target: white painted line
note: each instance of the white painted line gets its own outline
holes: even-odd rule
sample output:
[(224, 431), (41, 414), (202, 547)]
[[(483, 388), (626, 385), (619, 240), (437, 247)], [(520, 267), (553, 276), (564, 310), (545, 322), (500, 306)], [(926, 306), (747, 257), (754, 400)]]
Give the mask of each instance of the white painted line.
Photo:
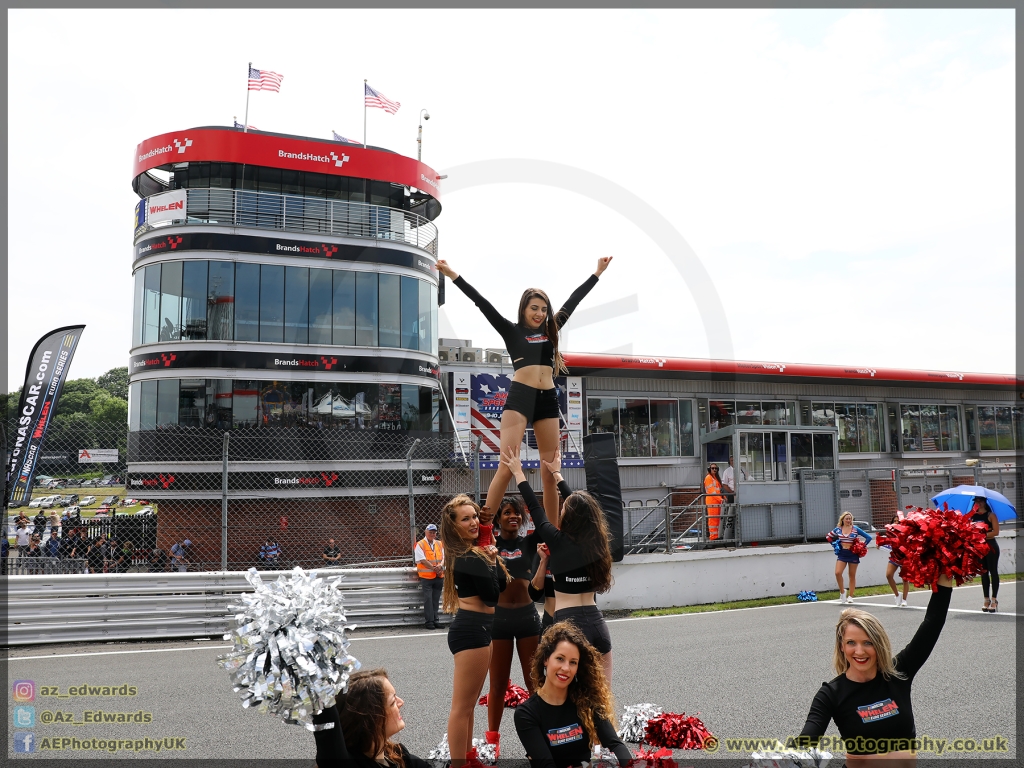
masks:
[[(896, 610), (910, 609), (922, 611), (926, 610), (928, 606), (922, 606), (908, 605), (898, 609), (894, 604), (890, 603), (877, 604), (875, 603), (864, 603), (856, 602), (852, 605), (859, 606), (866, 606), (883, 608), (887, 607)], [(975, 610), (967, 609), (961, 609), (949, 608), (947, 612), (954, 613), (981, 614), (986, 613), (979, 609)], [(1016, 616), (1015, 613), (1001, 611), (994, 615)]]

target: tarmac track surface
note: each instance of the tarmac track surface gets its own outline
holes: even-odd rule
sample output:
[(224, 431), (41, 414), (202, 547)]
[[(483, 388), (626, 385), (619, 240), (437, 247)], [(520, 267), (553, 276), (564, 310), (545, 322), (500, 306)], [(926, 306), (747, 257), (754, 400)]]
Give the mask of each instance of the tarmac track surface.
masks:
[[(9, 758), (191, 758), (255, 760), (284, 757), (313, 762), (314, 745), (311, 733), (242, 707), (215, 659), (228, 648), (220, 639), (205, 641), (12, 648), (8, 654), (8, 728), (14, 712), (10, 681), (33, 680), (36, 686), (34, 734), (37, 746), (46, 737), (144, 739), (185, 738), (185, 751), (99, 753), (55, 751), (15, 754), (12, 738), (7, 745)], [(799, 733), (819, 684), (835, 676), (830, 667), (835, 622), (842, 608), (836, 601), (608, 622), (614, 648), (613, 689), (619, 713), (624, 705), (651, 701), (670, 712), (698, 714), (723, 745), (715, 757), (747, 758), (750, 749), (727, 752), (725, 738), (783, 738)], [(1000, 594), (1000, 614), (982, 614), (980, 586), (969, 585), (956, 589), (942, 637), (914, 684), (914, 710), (918, 735), (945, 739), (1006, 737), (1009, 752), (985, 757), (1016, 758), (1016, 583), (1006, 583)], [(453, 664), (442, 630), (355, 630), (350, 649), (366, 669), (385, 667), (404, 702), (406, 728), (399, 737), (414, 755), (426, 756), (446, 731)], [(909, 641), (924, 615), (928, 592), (910, 593), (910, 608), (895, 609), (890, 596), (859, 597), (856, 604), (882, 618), (897, 651)], [(141, 724), (42, 724), (42, 711), (70, 712), (80, 722), (86, 711), (152, 713), (152, 722)], [(125, 697), (43, 698), (42, 686), (59, 686), (61, 693), (81, 684), (137, 687), (137, 695)], [(506, 709), (502, 724), (502, 758), (523, 758), (510, 711)], [(475, 731), (480, 737), (486, 728), (486, 709), (478, 706)], [(676, 752), (681, 765), (693, 764), (705, 754)], [(523, 685), (517, 661), (513, 661), (513, 681)], [(976, 759), (982, 755), (945, 755)]]

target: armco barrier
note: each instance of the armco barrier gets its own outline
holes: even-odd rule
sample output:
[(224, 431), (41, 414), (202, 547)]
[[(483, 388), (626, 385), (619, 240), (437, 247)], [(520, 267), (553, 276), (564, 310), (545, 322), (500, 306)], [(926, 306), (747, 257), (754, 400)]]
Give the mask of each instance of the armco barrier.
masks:
[[(8, 645), (18, 645), (115, 640), (150, 640), (220, 636), (234, 627), (227, 608), (242, 593), (252, 591), (242, 572), (12, 576), (7, 578)], [(371, 627), (396, 626), (423, 623), (422, 593), (413, 568), (378, 568), (370, 569), (321, 569), (316, 572), (325, 577), (343, 575), (338, 588), (343, 592), (345, 609), (350, 623)], [(260, 573), (264, 581), (273, 581), (286, 573), (276, 571)]]

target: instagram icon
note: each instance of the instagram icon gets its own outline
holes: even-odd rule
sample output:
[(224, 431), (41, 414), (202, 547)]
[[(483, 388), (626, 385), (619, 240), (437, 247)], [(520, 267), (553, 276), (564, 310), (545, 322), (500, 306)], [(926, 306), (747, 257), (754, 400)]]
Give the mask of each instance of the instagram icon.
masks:
[(16, 702), (33, 702), (35, 697), (35, 683), (31, 680), (15, 680), (12, 685), (12, 699)]

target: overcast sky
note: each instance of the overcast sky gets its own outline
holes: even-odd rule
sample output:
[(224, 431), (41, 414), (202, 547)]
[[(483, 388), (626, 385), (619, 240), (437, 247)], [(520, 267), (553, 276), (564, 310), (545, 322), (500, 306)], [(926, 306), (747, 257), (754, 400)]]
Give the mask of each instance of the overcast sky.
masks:
[[(127, 364), (131, 332), (132, 156), (141, 139), (201, 125), (229, 125), (245, 111), (247, 62), (285, 75), (281, 93), (253, 93), (248, 121), (261, 129), (328, 139), (332, 131), (362, 139), (362, 78), (402, 106), (396, 116), (370, 109), (369, 142), (415, 157), (418, 109), (432, 114), (424, 129), (424, 161), (440, 172), (500, 158), (555, 162), (598, 175), (653, 207), (694, 250), (722, 300), (727, 328), (708, 329), (691, 292), (696, 277), (680, 270), (626, 211), (556, 178), (463, 187), (443, 197), (440, 254), (510, 317), (525, 286), (543, 287), (558, 304), (590, 273), (599, 255), (615, 255), (615, 262), (581, 309), (635, 296), (640, 310), (570, 331), (570, 351), (626, 350), (660, 356), (707, 357), (711, 332), (730, 338), (736, 359), (1001, 372), (1014, 371), (1015, 170), (1014, 11), (440, 11), (9, 11), (9, 387), (19, 387), (32, 343), (19, 319), (45, 317), (37, 329), (83, 322), (88, 326), (70, 373), (77, 378)], [(500, 346), (499, 338), (465, 296), (452, 291), (444, 311), (448, 330), (480, 346)], [(41, 291), (40, 268), (56, 282)]]

